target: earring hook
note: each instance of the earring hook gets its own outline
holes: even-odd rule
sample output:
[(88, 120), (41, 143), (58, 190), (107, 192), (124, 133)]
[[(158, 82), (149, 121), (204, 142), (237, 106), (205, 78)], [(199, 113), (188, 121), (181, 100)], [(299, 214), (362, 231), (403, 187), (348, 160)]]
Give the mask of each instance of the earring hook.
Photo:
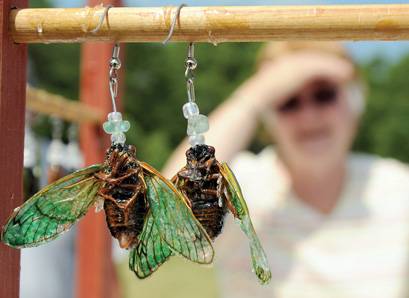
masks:
[(168, 35), (162, 42), (163, 45), (165, 45), (169, 42), (173, 35), (173, 34), (177, 19), (179, 18), (180, 14), (182, 8), (187, 6), (187, 5), (182, 3), (182, 4), (179, 5), (173, 18), (172, 21), (169, 31)]
[(105, 7), (104, 12), (100, 17), (100, 19), (97, 25), (94, 29), (89, 32), (93, 33), (97, 33), (100, 29), (101, 28), (103, 23), (105, 19), (107, 20), (107, 24), (109, 25), (108, 16), (108, 12), (111, 7), (112, 9), (112, 4), (111, 6), (110, 4)]
[(116, 105), (116, 100), (118, 93), (118, 70), (119, 70), (121, 66), (121, 62), (119, 57), (120, 47), (119, 43), (115, 43), (113, 50), (111, 59), (109, 63), (110, 70), (109, 71), (109, 87), (111, 98), (113, 110), (113, 112), (117, 112)]
[(197, 67), (198, 63), (194, 56), (194, 43), (190, 42), (188, 46), (188, 49), (187, 58), (185, 62), (186, 69), (185, 70), (185, 75), (187, 86), (187, 93), (189, 102), (195, 102), (194, 78), (194, 71)]
[(119, 83), (118, 78), (118, 71), (121, 66), (121, 62), (119, 58), (120, 48), (120, 44), (116, 42), (113, 48), (112, 56), (109, 62), (109, 89), (111, 97), (113, 112), (108, 114), (108, 120), (103, 123), (103, 128), (106, 133), (111, 135), (111, 144), (119, 144), (124, 145), (126, 140), (125, 132), (129, 131), (130, 125), (129, 121), (123, 120), (121, 113), (117, 111), (116, 103), (116, 99), (118, 94), (118, 87)]

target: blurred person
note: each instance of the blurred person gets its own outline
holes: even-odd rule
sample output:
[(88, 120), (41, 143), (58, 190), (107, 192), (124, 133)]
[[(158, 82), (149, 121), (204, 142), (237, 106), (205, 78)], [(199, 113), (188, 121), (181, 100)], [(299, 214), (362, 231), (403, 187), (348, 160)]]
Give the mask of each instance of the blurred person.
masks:
[[(217, 160), (229, 162), (241, 185), (254, 225), (269, 259), (272, 272), (272, 282), (267, 286), (260, 286), (251, 270), (248, 242), (237, 226), (233, 226), (231, 218), (225, 225), (225, 230), (216, 241), (216, 263), (223, 297), (281, 297), (285, 298), (356, 297), (407, 297), (409, 242), (409, 171), (406, 165), (395, 160), (350, 152), (364, 106), (364, 89), (355, 64), (341, 44), (330, 42), (283, 42), (266, 44), (260, 55), (257, 72), (245, 82), (218, 108), (210, 116), (210, 130), (206, 135), (206, 143), (215, 147)], [(256, 155), (244, 150), (250, 144), (260, 119), (274, 141), (274, 146), (269, 146)], [(162, 173), (171, 178), (185, 163), (184, 153), (189, 146), (185, 140), (176, 150)]]

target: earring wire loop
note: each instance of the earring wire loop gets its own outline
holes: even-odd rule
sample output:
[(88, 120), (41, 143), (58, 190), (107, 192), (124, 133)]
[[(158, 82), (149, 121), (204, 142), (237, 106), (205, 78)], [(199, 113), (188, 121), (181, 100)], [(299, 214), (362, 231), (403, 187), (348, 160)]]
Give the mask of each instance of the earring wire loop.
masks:
[(119, 43), (115, 43), (112, 54), (112, 57), (109, 63), (110, 68), (109, 73), (109, 88), (112, 102), (113, 112), (117, 112), (116, 104), (116, 100), (118, 93), (118, 70), (119, 70), (121, 66), (121, 62), (119, 58), (120, 48), (120, 47)]
[(195, 102), (195, 98), (194, 79), (194, 71), (197, 67), (198, 65), (197, 61), (194, 56), (194, 43), (192, 42), (188, 44), (188, 49), (187, 58), (185, 62), (186, 69), (185, 71), (185, 75), (187, 86), (187, 93), (189, 102)]
[(175, 26), (176, 26), (176, 23), (180, 15), (181, 10), (182, 8), (187, 6), (187, 5), (183, 3), (179, 5), (173, 18), (172, 21), (169, 31), (168, 35), (167, 36), (162, 42), (163, 45), (165, 45), (169, 42), (173, 35)]
[[(193, 72), (197, 66), (197, 62), (194, 56), (194, 43), (190, 42), (188, 46), (188, 50), (187, 57), (185, 63), (186, 68), (185, 73), (188, 101), (191, 102), (195, 102), (194, 76)], [(179, 19), (181, 10), (183, 7), (188, 6), (185, 4), (180, 4), (177, 9), (175, 14), (173, 17), (169, 31), (168, 36), (161, 42), (165, 45), (170, 41), (173, 35), (177, 20)]]
[(95, 29), (91, 30), (91, 33), (97, 33), (100, 29), (101, 28), (104, 21), (106, 18), (107, 22), (108, 26), (109, 26), (108, 16), (108, 12), (111, 7), (112, 9), (112, 4), (111, 6), (110, 4), (105, 7), (104, 12), (100, 17), (100, 19)]

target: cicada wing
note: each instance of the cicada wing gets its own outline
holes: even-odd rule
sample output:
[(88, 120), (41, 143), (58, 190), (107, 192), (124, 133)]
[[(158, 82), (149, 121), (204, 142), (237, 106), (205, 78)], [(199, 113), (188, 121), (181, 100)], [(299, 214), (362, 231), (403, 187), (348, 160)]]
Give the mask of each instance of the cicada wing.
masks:
[(129, 257), (129, 268), (141, 279), (148, 277), (162, 265), (171, 255), (172, 251), (162, 238), (154, 222), (151, 212), (149, 212), (145, 220), (144, 226), (139, 238), (139, 242), (137, 246), (131, 250)]
[(271, 279), (271, 273), (266, 255), (252, 224), (248, 209), (240, 187), (234, 174), (226, 163), (221, 163), (219, 166), (221, 172), (226, 182), (227, 190), (226, 198), (229, 200), (228, 207), (235, 217), (239, 220), (241, 229), (245, 233), (249, 240), (253, 268), (259, 280), (263, 284), (267, 284)]
[(65, 231), (67, 231), (77, 220), (85, 214), (92, 203), (94, 203), (97, 197), (97, 192), (101, 182), (92, 175), (101, 169), (101, 165), (93, 165), (70, 174), (45, 187), (28, 200), (21, 206), (16, 208), (6, 224), (3, 228), (1, 238), (4, 243), (13, 247), (20, 248), (36, 246), (52, 240)]
[(207, 264), (211, 263), (213, 260), (214, 253), (211, 241), (206, 232), (194, 216), (191, 210), (186, 203), (187, 199), (167, 180), (161, 174), (146, 163), (141, 162), (140, 165), (145, 169), (145, 182), (147, 186), (147, 196), (155, 223), (159, 231), (161, 237), (175, 253), (179, 254), (196, 263)]

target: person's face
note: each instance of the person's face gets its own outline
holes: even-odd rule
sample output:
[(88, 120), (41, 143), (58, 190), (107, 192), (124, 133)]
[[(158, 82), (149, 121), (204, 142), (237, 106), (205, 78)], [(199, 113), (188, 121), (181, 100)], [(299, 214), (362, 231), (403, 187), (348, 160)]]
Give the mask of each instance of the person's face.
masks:
[(351, 109), (346, 98), (345, 86), (341, 86), (324, 79), (313, 81), (301, 88), (298, 93), (289, 98), (283, 100), (271, 107), (274, 122), (270, 127), (278, 146), (278, 148), (284, 159), (293, 165), (319, 168), (338, 163), (344, 159), (348, 151), (355, 133), (356, 127), (357, 117)]

